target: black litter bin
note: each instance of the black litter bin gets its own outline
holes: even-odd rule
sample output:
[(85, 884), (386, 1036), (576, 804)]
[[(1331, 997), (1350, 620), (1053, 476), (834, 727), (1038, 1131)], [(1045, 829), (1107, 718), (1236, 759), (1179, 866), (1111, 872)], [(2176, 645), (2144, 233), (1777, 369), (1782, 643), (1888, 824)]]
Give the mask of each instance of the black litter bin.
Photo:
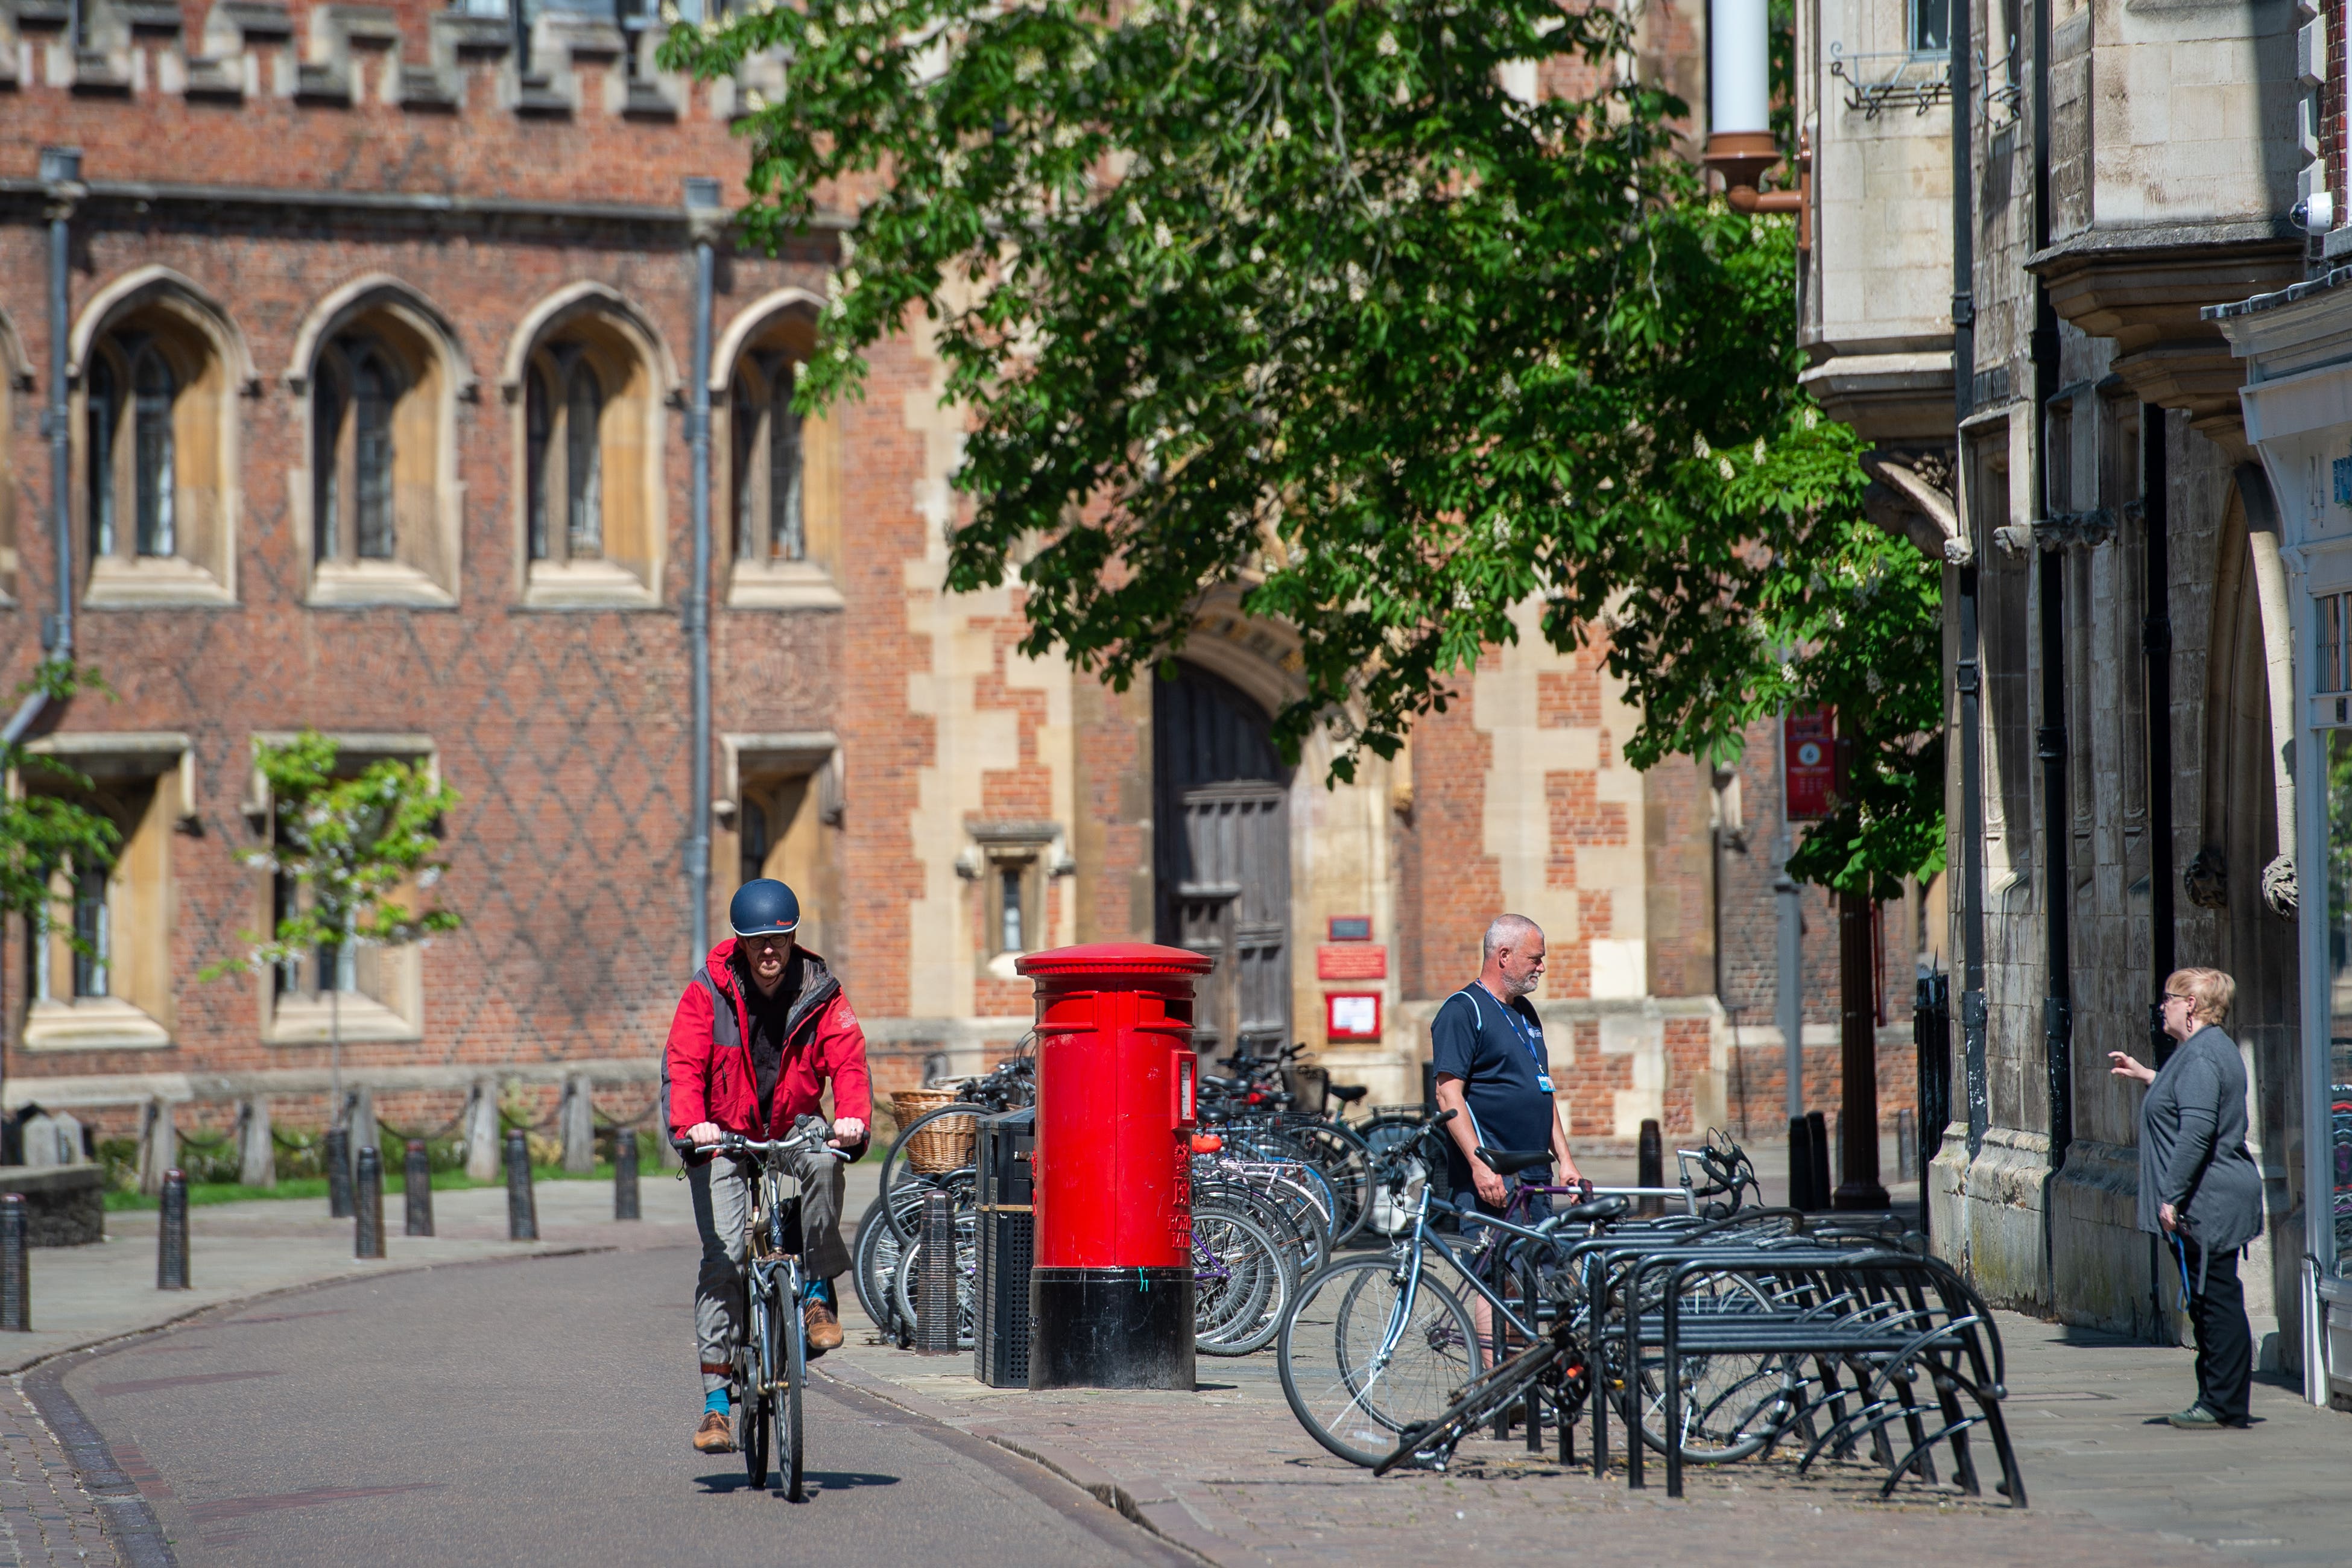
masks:
[(1031, 1273), (1034, 1254), (1034, 1220), (1031, 1175), (1037, 1114), (1033, 1107), (981, 1120), (977, 1152), (978, 1190), (977, 1275), (975, 1310), (975, 1377), (992, 1387), (1028, 1387), (1031, 1337)]

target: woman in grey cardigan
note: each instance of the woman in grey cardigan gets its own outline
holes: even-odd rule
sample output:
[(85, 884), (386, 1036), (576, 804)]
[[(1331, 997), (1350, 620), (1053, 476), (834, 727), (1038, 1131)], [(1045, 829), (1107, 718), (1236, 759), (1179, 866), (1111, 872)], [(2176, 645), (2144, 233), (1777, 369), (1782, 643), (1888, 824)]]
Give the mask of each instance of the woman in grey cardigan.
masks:
[(2197, 1342), (2198, 1400), (2168, 1421), (2192, 1431), (2247, 1425), (2253, 1348), (2238, 1271), (2239, 1251), (2263, 1229), (2263, 1189), (2259, 1170), (2246, 1148), (2248, 1080), (2237, 1046), (2219, 1026), (2234, 997), (2234, 980), (2216, 969), (2179, 970), (2167, 980), (2162, 1012), (2165, 1032), (2181, 1043), (2160, 1069), (2147, 1068), (2123, 1052), (2110, 1052), (2113, 1074), (2149, 1085), (2139, 1118), (2138, 1228), (2165, 1237), (2167, 1249), (2181, 1271)]

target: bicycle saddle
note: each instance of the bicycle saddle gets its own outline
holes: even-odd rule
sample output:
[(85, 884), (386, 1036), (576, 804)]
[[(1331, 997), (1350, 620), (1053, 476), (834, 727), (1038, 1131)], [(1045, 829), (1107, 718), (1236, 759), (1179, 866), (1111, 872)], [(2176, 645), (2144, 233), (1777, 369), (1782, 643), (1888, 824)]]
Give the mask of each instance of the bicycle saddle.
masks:
[(1508, 1175), (1539, 1165), (1549, 1165), (1554, 1158), (1549, 1149), (1524, 1151), (1498, 1151), (1481, 1146), (1477, 1152), (1481, 1160), (1498, 1174)]
[(1333, 1098), (1344, 1103), (1352, 1104), (1364, 1099), (1368, 1092), (1368, 1085), (1341, 1085), (1334, 1084), (1328, 1086), (1328, 1093)]
[(1564, 1224), (1580, 1224), (1611, 1221), (1623, 1216), (1629, 1210), (1629, 1200), (1622, 1194), (1614, 1194), (1571, 1205), (1560, 1211), (1558, 1216)]

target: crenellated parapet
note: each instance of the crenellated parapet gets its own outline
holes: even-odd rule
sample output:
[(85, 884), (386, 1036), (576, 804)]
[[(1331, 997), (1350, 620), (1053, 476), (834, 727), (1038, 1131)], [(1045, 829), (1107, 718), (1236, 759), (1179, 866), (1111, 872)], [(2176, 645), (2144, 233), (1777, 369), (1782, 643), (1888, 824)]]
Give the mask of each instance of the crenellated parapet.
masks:
[(747, 150), (730, 127), (750, 104), (782, 92), (781, 59), (751, 60), (733, 78), (704, 83), (656, 67), (660, 27), (623, 27), (608, 14), (544, 9), (522, 28), (509, 15), (430, 8), (413, 1), (215, 0), (203, 11), (148, 0), (0, 0), (0, 182), (26, 179), (38, 144), (82, 145), (93, 180), (674, 205), (681, 170), (732, 178), (746, 167)]

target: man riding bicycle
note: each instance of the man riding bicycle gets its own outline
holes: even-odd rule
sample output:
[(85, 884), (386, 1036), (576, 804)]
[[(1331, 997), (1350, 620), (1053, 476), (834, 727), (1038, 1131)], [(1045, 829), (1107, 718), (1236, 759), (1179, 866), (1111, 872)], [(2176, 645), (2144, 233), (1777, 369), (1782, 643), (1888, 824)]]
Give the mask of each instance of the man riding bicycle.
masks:
[[(795, 944), (800, 911), (796, 895), (782, 881), (762, 878), (742, 885), (730, 905), (730, 939), (716, 944), (681, 997), (669, 1032), (663, 1069), (671, 1136), (689, 1145), (710, 1145), (730, 1131), (756, 1140), (784, 1138), (801, 1116), (819, 1111), (828, 1082), (835, 1100), (832, 1144), (856, 1159), (868, 1140), (871, 1098), (863, 1032), (840, 984), (820, 956)], [(733, 1447), (729, 1381), (742, 1332), (743, 1270), (755, 1163), (721, 1155), (689, 1160), (689, 1178), (702, 1250), (696, 1291), (696, 1327), (707, 1405), (691, 1441), (699, 1453), (724, 1453)], [(812, 1283), (804, 1313), (808, 1351), (813, 1357), (843, 1343), (833, 1282), (851, 1263), (840, 1236), (845, 1162), (811, 1150), (791, 1170), (801, 1184), (802, 1265)]]

